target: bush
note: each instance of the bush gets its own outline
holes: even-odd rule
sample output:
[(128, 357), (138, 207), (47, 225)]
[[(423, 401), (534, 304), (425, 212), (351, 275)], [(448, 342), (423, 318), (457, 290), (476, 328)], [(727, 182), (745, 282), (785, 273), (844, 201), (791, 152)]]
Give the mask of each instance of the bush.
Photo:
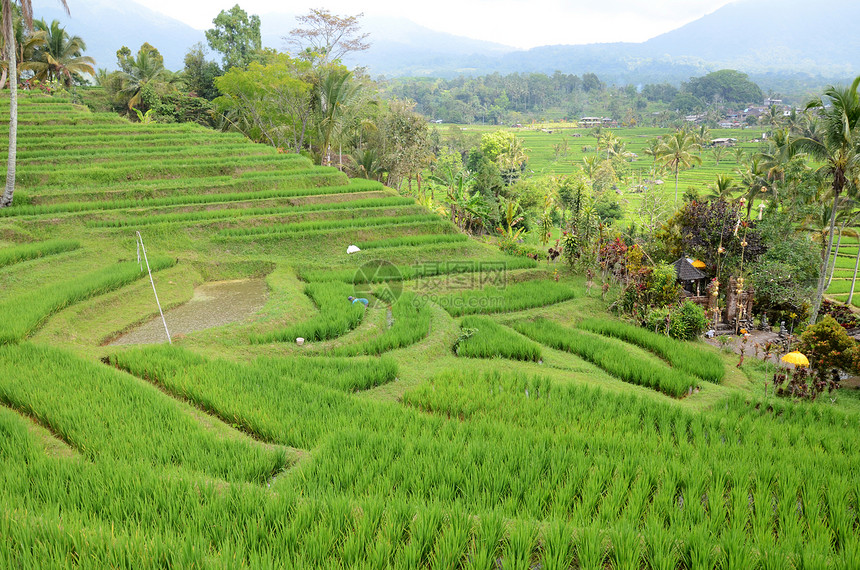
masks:
[(826, 377), (829, 372), (833, 368), (846, 371), (857, 371), (860, 360), (860, 351), (857, 346), (857, 342), (849, 336), (843, 327), (832, 316), (825, 316), (822, 320), (810, 326), (802, 333), (798, 350), (808, 358), (812, 367), (820, 378)]
[(827, 299), (822, 299), (821, 313), (832, 317), (844, 328), (851, 328), (860, 326), (860, 318), (846, 305), (834, 302)]
[(667, 333), (672, 338), (680, 340), (693, 340), (705, 330), (708, 325), (708, 320), (704, 310), (698, 305), (687, 300), (679, 307), (666, 307), (653, 309), (646, 314), (646, 328), (655, 332)]

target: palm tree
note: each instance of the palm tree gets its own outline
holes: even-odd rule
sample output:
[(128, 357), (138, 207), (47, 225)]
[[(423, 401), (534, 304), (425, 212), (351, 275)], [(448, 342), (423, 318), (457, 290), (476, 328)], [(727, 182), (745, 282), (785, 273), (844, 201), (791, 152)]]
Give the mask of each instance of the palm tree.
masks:
[(718, 145), (712, 148), (711, 153), (715, 161), (717, 166), (718, 166), (724, 155), (725, 151), (725, 147)]
[(53, 20), (49, 26), (43, 19), (34, 23), (36, 29), (44, 35), (45, 41), (44, 45), (35, 49), (32, 61), (22, 64), (22, 68), (34, 71), (36, 79), (43, 81), (61, 80), (67, 87), (71, 85), (73, 75), (85, 73), (95, 76), (94, 59), (88, 56), (82, 56), (82, 52), (86, 50), (86, 43), (78, 36), (70, 36), (57, 20)]
[(142, 91), (147, 84), (164, 84), (171, 85), (178, 81), (177, 77), (164, 67), (162, 59), (149, 50), (141, 49), (135, 58), (129, 58), (127, 71), (120, 72), (123, 82), (121, 92), (130, 97), (128, 104), (129, 111), (141, 104)]
[(746, 194), (745, 198), (746, 202), (747, 217), (749, 218), (756, 199), (765, 195), (769, 190), (767, 184), (767, 179), (765, 171), (763, 169), (761, 158), (758, 156), (752, 156), (744, 169), (737, 169), (736, 172), (741, 175), (742, 187), (746, 189)]
[(834, 277), (836, 265), (843, 235), (847, 235), (850, 237), (858, 237), (857, 232), (847, 226), (853, 225), (860, 213), (855, 210), (856, 203), (851, 199), (845, 201), (845, 206), (837, 214), (837, 219), (842, 221), (839, 224), (839, 232), (835, 248), (833, 254), (833, 266), (830, 270), (825, 290), (829, 288)]
[(678, 186), (678, 178), (680, 169), (690, 167), (694, 164), (701, 164), (701, 158), (691, 152), (701, 147), (696, 141), (695, 136), (682, 129), (675, 132), (674, 134), (664, 137), (661, 145), (658, 150), (658, 160), (674, 171), (675, 177), (675, 192), (674, 205), (677, 206)]
[(774, 199), (778, 200), (780, 187), (785, 181), (787, 166), (800, 154), (797, 148), (791, 142), (788, 129), (780, 129), (773, 132), (767, 150), (758, 154), (765, 177), (770, 184)]
[(860, 95), (857, 90), (860, 85), (859, 75), (849, 87), (828, 87), (823, 94), (830, 103), (826, 108), (821, 97), (807, 103), (807, 109), (818, 109), (817, 127), (808, 135), (797, 138), (793, 143), (797, 149), (806, 152), (824, 164), (818, 169), (831, 179), (831, 193), (833, 197), (833, 204), (830, 210), (830, 217), (827, 250), (823, 260), (816, 292), (810, 317), (810, 323), (814, 323), (817, 318), (826, 284), (833, 240), (836, 212), (843, 191), (847, 185), (857, 186), (857, 179), (860, 174), (860, 116)]
[(712, 186), (710, 186), (711, 191), (708, 195), (709, 198), (716, 200), (730, 200), (733, 192), (739, 189), (739, 187), (735, 185), (732, 177), (726, 174), (717, 174), (715, 182)]
[[(16, 3), (11, 0), (2, 0), (2, 6), (1, 10), (3, 25), (2, 37), (6, 48), (6, 57), (8, 64), (8, 75), (10, 79), (10, 116), (6, 182), (3, 194), (0, 200), (0, 208), (10, 206), (13, 200), (15, 185), (17, 145), (17, 57), (13, 21), (13, 7)], [(19, 0), (22, 18), (28, 29), (33, 29), (32, 5), (30, 0)], [(65, 0), (59, 0), (68, 14), (68, 7)]]
[[(45, 44), (45, 33), (37, 30), (30, 31), (26, 30), (23, 19), (20, 15), (16, 15), (13, 21), (16, 51), (16, 61), (21, 62), (31, 61), (35, 49)], [(0, 75), (0, 89), (4, 88), (8, 74), (8, 62), (4, 59), (2, 62), (2, 75)], [(20, 75), (21, 67), (19, 66), (16, 74), (20, 80)], [(0, 39), (0, 45), (3, 45), (5, 55), (5, 43)]]
[(347, 111), (358, 97), (360, 91), (359, 84), (352, 82), (352, 73), (347, 70), (339, 68), (331, 68), (324, 71), (313, 92), (313, 103), (321, 145), (321, 165), (331, 165), (331, 144), (340, 135), (345, 123)]

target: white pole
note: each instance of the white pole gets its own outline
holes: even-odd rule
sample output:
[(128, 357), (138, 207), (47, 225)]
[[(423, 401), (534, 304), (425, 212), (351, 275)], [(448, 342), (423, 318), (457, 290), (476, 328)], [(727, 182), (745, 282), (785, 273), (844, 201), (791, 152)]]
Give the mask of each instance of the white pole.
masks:
[(143, 258), (146, 263), (149, 276), (155, 297), (160, 313), (169, 344), (172, 344), (172, 342), (163, 312), (157, 294), (156, 288), (151, 274), (151, 270), (148, 261), (142, 237), (139, 231), (135, 231), (138, 237), (138, 244), (139, 248), (143, 253)]

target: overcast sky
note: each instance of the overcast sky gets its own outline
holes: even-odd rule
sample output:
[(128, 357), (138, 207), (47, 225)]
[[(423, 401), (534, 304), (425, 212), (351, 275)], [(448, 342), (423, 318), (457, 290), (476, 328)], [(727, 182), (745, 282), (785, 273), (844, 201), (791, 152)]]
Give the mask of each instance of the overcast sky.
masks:
[[(428, 0), (328, 0), (315, 2), (272, 0), (240, 0), (239, 5), (248, 12), (261, 15), (276, 12), (306, 13), (310, 8), (326, 8), (339, 15), (353, 15), (361, 12), (370, 17), (404, 17), (431, 29), (504, 44), (520, 48), (529, 48), (541, 45), (626, 41), (640, 42), (673, 29), (713, 11), (733, 0)], [(236, 4), (236, 0), (146, 0), (145, 6), (185, 22), (198, 29), (209, 28), (214, 17), (223, 9), (228, 9)]]

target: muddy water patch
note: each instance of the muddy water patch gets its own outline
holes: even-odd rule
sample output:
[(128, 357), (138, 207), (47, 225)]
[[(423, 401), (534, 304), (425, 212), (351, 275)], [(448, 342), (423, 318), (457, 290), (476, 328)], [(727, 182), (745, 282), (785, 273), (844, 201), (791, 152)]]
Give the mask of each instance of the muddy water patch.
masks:
[[(268, 289), (264, 279), (244, 279), (206, 283), (195, 288), (193, 296), (189, 301), (165, 313), (165, 318), (171, 336), (184, 334), (246, 320), (260, 310), (267, 301)], [(113, 345), (159, 343), (166, 342), (164, 326), (159, 315), (122, 335), (109, 344)]]

